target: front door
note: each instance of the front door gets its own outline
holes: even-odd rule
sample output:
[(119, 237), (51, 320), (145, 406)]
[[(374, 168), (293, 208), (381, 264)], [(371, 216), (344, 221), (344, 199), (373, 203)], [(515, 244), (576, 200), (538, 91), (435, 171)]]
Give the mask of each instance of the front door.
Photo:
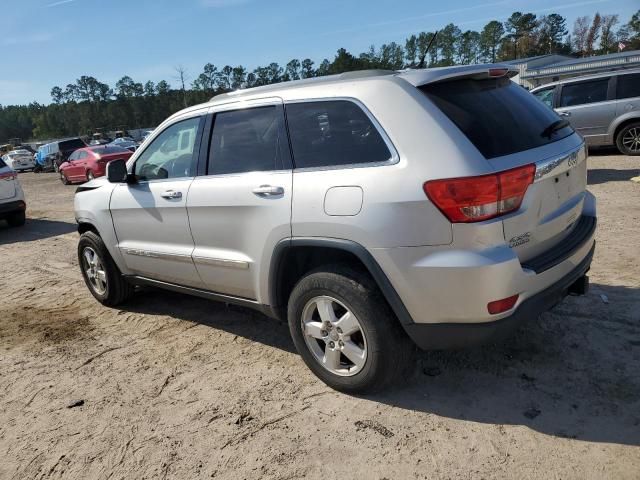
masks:
[(614, 118), (616, 111), (615, 100), (608, 95), (610, 79), (605, 78), (566, 84), (562, 86), (557, 110), (560, 115), (568, 120), (576, 131), (585, 138), (587, 145), (600, 145), (606, 142), (609, 126)]
[(131, 171), (135, 174), (137, 182), (133, 184), (119, 184), (113, 191), (110, 207), (120, 250), (129, 269), (139, 276), (199, 288), (202, 284), (191, 257), (195, 245), (190, 230), (186, 207), (187, 196), (195, 174), (200, 138), (200, 125), (204, 116), (189, 116), (167, 126), (136, 158)]
[(267, 293), (259, 290), (259, 285), (266, 285), (267, 281), (259, 282), (268, 274), (272, 252), (277, 242), (291, 236), (292, 172), (290, 154), (284, 124), (282, 100), (274, 100), (247, 105), (242, 109), (215, 112), (211, 136), (207, 175), (196, 178), (192, 184), (187, 202), (191, 229), (195, 243), (193, 259), (207, 290), (267, 303)]

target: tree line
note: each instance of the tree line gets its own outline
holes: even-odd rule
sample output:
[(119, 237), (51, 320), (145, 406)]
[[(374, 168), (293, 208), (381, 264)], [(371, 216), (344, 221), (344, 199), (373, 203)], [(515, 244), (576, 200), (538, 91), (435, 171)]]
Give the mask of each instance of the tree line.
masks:
[(51, 89), (51, 105), (34, 103), (24, 106), (0, 106), (0, 138), (40, 139), (89, 134), (98, 129), (136, 128), (156, 125), (171, 114), (187, 106), (205, 102), (214, 95), (238, 89), (365, 69), (383, 69), (424, 68), (501, 61), (553, 53), (582, 57), (617, 52), (621, 41), (628, 50), (640, 48), (640, 9), (624, 24), (616, 14), (599, 14), (577, 17), (570, 32), (565, 17), (555, 13), (539, 16), (532, 13), (515, 12), (505, 21), (490, 20), (481, 31), (462, 30), (451, 22), (437, 32), (421, 32), (405, 39), (404, 44), (391, 42), (355, 55), (342, 48), (337, 51), (333, 60), (325, 59), (318, 64), (309, 58), (292, 60), (283, 66), (275, 62), (249, 70), (241, 65), (220, 67), (208, 62), (193, 80), (183, 67), (176, 67), (177, 89), (165, 81), (140, 83), (125, 75), (113, 87), (91, 76), (83, 76), (65, 87), (56, 86)]

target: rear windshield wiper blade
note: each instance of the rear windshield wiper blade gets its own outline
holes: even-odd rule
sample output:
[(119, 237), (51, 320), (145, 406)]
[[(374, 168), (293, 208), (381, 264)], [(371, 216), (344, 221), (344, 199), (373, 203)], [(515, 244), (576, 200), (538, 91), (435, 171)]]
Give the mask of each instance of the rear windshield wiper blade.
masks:
[(569, 121), (560, 119), (554, 122), (545, 128), (541, 134), (542, 137), (550, 138), (553, 133), (566, 127), (570, 126)]

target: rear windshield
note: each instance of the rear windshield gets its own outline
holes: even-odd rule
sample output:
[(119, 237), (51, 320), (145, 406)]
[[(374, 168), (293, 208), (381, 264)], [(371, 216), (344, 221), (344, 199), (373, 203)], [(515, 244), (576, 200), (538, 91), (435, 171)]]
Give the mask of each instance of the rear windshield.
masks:
[(542, 146), (566, 137), (573, 133), (573, 129), (568, 126), (555, 131), (551, 134), (543, 134), (548, 126), (559, 120), (558, 115), (524, 89), (504, 76), (498, 79), (477, 80), (467, 79), (425, 85), (420, 88), (464, 134), (487, 159), (503, 156)]
[(108, 146), (106, 147), (91, 148), (93, 152), (102, 155), (116, 154), (125, 153), (131, 153), (130, 151), (126, 149), (119, 146)]
[(86, 147), (86, 145), (82, 140), (78, 139), (73, 139), (71, 140), (63, 141), (59, 143), (59, 149), (64, 151), (75, 150), (77, 149)]

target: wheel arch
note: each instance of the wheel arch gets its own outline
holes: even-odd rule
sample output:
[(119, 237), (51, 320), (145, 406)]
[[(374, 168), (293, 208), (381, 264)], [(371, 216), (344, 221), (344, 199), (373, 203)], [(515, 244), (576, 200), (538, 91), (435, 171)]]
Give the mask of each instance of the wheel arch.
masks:
[(632, 112), (628, 116), (622, 117), (614, 127), (613, 132), (613, 144), (615, 145), (617, 141), (617, 137), (621, 130), (631, 123), (635, 123), (636, 122), (640, 123), (640, 115), (636, 112)]
[(96, 226), (89, 222), (81, 221), (79, 221), (77, 229), (79, 234), (81, 235), (86, 232), (91, 231), (95, 233), (97, 235), (101, 237), (100, 233), (97, 228)]
[(414, 322), (397, 292), (382, 269), (370, 253), (362, 245), (349, 240), (330, 238), (314, 238), (293, 238), (280, 241), (275, 247), (271, 261), (269, 276), (268, 297), (271, 308), (276, 312), (284, 312), (290, 294), (298, 280), (308, 272), (323, 265), (343, 263), (361, 267), (372, 277), (401, 324), (410, 325)]

